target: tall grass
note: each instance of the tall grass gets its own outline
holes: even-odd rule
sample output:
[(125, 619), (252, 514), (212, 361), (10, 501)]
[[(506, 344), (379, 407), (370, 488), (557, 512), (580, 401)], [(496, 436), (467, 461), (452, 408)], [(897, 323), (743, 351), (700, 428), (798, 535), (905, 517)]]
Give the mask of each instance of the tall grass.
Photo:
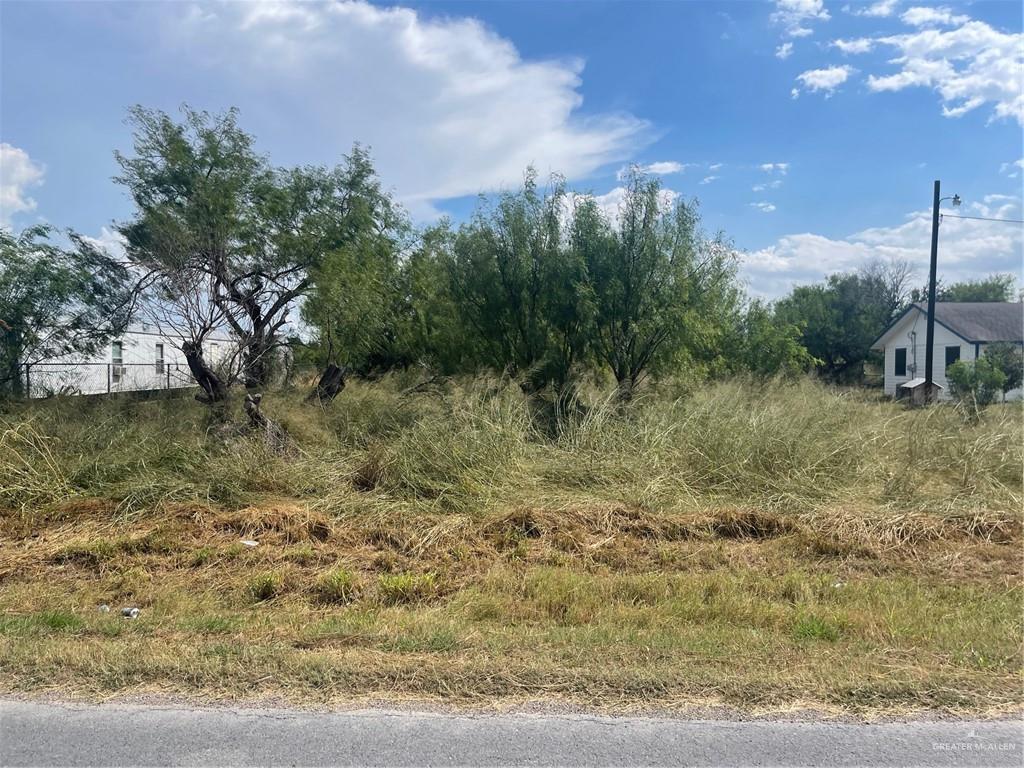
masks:
[(266, 497), (311, 500), (319, 509), (340, 514), (401, 509), (470, 514), (507, 506), (617, 502), (659, 513), (737, 503), (797, 514), (837, 504), (905, 512), (1020, 511), (1024, 448), (1020, 404), (994, 406), (972, 421), (950, 406), (911, 411), (860, 392), (834, 390), (812, 382), (758, 384), (740, 381), (715, 384), (678, 400), (652, 393), (625, 407), (607, 393), (592, 390), (560, 414), (555, 432), (537, 430), (533, 406), (517, 388), (486, 380), (456, 381), (440, 392), (405, 394), (398, 379), (352, 383), (334, 403), (321, 407), (304, 403), (299, 393), (277, 393), (265, 398), (265, 411), (282, 423), (291, 439), (287, 451), (273, 452), (256, 437), (212, 421), (202, 405), (184, 400), (90, 402), (60, 399), (20, 406), (0, 417), (0, 503), (14, 509), (41, 509), (75, 496), (107, 498), (131, 514), (172, 502), (191, 502), (237, 508)]

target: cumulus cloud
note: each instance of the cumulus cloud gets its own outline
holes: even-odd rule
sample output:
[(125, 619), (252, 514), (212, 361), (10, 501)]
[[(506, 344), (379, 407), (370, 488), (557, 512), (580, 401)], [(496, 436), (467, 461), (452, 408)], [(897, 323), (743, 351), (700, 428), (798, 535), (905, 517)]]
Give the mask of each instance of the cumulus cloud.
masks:
[(776, 206), (769, 202), (765, 201), (756, 202), (750, 203), (751, 206), (765, 213), (770, 213), (776, 211)]
[[(785, 295), (793, 286), (822, 280), (829, 274), (856, 269), (876, 260), (905, 259), (922, 274), (927, 273), (930, 252), (931, 210), (922, 210), (908, 214), (902, 223), (866, 229), (844, 238), (836, 239), (812, 233), (786, 235), (771, 246), (749, 253), (744, 261), (743, 272), (755, 294), (770, 298)], [(997, 272), (1020, 274), (1021, 257), (1024, 252), (1024, 229), (1020, 225), (944, 217), (940, 226), (939, 255), (939, 274), (945, 281), (952, 282)], [(1021, 202), (1020, 197), (988, 196), (981, 202), (967, 207), (968, 214), (998, 218), (1020, 218)]]
[(0, 226), (11, 228), (13, 217), (18, 214), (34, 211), (37, 206), (36, 201), (28, 194), (29, 190), (42, 184), (45, 176), (45, 168), (40, 164), (32, 160), (26, 151), (7, 143), (0, 143)]
[(944, 25), (955, 25), (964, 23), (970, 20), (968, 16), (962, 15), (956, 15), (947, 7), (911, 7), (899, 17), (905, 23), (917, 27)]
[(772, 174), (773, 173), (777, 173), (784, 176), (787, 172), (789, 167), (789, 163), (779, 162), (770, 162), (759, 165), (759, 169), (764, 172)]
[[(579, 59), (525, 59), (512, 43), (475, 19), (455, 16), (430, 17), (410, 8), (380, 7), (359, 0), (342, 3), (226, 3), (214, 6), (162, 5), (161, 44), (233, 79), (237, 101), (244, 111), (259, 110), (268, 89), (284, 94), (288, 120), (303, 126), (307, 145), (341, 154), (356, 140), (369, 141), (382, 176), (394, 182), (398, 196), (416, 213), (429, 214), (434, 201), (518, 184), (525, 166), (532, 164), (542, 173), (559, 170), (569, 178), (580, 178), (611, 162), (622, 161), (650, 139), (648, 122), (627, 113), (584, 113), (580, 91), (584, 62)], [(305, 161), (299, 144), (296, 160)]]
[(912, 33), (878, 38), (879, 43), (895, 48), (901, 54), (891, 61), (901, 67), (898, 72), (887, 75), (870, 75), (867, 82), (869, 89), (876, 92), (901, 90), (912, 87), (931, 87), (940, 95), (944, 116), (958, 117), (987, 104), (993, 105), (993, 119), (1012, 118), (1024, 126), (1024, 34), (1002, 32), (981, 21), (969, 21), (958, 28), (950, 30), (925, 29)]
[(813, 21), (827, 21), (831, 16), (824, 7), (824, 0), (776, 0), (775, 9), (771, 16), (772, 22), (783, 26), (786, 34), (792, 37), (804, 37), (812, 34), (812, 30), (804, 25)]
[(126, 239), (119, 233), (103, 225), (100, 230), (100, 234), (96, 237), (82, 235), (83, 240), (98, 249), (117, 257), (123, 257), (125, 254), (125, 249)]
[[(796, 80), (801, 84), (804, 90), (814, 93), (821, 92), (825, 94), (826, 98), (830, 97), (840, 85), (844, 83), (855, 70), (847, 65), (842, 65), (806, 71), (797, 76)], [(800, 88), (793, 88), (792, 94), (795, 99), (800, 94)]]
[(776, 48), (775, 55), (778, 59), (785, 60), (793, 53), (793, 42), (785, 42)]
[(862, 54), (871, 51), (874, 46), (874, 41), (869, 38), (860, 38), (851, 40), (837, 39), (830, 44), (845, 54)]
[(752, 192), (762, 192), (771, 189), (778, 189), (782, 184), (782, 179), (777, 179), (772, 181), (764, 183), (758, 183), (752, 187)]
[(843, 7), (843, 11), (856, 16), (882, 18), (892, 16), (899, 4), (899, 0), (880, 0), (866, 7), (852, 7), (848, 5)]

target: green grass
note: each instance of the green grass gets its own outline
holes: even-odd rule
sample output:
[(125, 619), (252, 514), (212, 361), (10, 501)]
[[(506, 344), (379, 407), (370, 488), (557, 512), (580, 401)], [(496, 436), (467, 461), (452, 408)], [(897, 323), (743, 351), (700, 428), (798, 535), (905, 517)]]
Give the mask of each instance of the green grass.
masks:
[[(716, 701), (753, 708), (809, 703), (858, 711), (934, 708), (977, 713), (1021, 704), (1020, 561), (1024, 443), (1020, 405), (995, 406), (975, 420), (950, 407), (911, 411), (861, 392), (829, 389), (813, 383), (718, 383), (678, 400), (666, 384), (625, 408), (596, 388), (541, 431), (532, 404), (515, 388), (488, 380), (453, 382), (436, 394), (403, 394), (411, 380), (390, 376), (372, 384), (355, 381), (327, 407), (305, 404), (300, 393), (268, 393), (263, 407), (290, 435), (283, 452), (210, 421), (201, 405), (188, 401), (53, 401), (8, 407), (0, 422), (0, 689), (73, 691), (93, 695), (152, 690), (213, 697), (291, 696), (297, 700), (340, 701), (355, 695), (412, 696), (470, 703), (552, 696), (603, 707)], [(116, 613), (127, 604), (141, 607), (140, 619), (126, 622)]]

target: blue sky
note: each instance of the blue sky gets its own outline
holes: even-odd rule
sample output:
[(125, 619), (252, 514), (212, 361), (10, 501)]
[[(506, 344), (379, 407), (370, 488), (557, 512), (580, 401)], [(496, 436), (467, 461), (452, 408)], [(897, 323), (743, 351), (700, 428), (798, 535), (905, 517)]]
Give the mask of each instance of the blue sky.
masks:
[[(708, 230), (724, 230), (745, 253), (744, 275), (754, 295), (779, 296), (792, 286), (877, 259), (907, 258), (925, 275), (932, 179), (964, 198), (963, 214), (1021, 219), (1024, 36), (1019, 2), (924, 3), (902, 0), (858, 3), (799, 0), (752, 2), (471, 2), (392, 5), (358, 3), (0, 2), (2, 45), (0, 222), (16, 229), (43, 220), (111, 242), (110, 224), (131, 214), (126, 194), (114, 184), (113, 150), (131, 147), (124, 112), (134, 102), (173, 111), (183, 102), (214, 111), (235, 105), (263, 151), (277, 164), (334, 163), (356, 140), (371, 146), (383, 179), (419, 222), (447, 213), (459, 219), (471, 210), (477, 194), (518, 184), (525, 164), (566, 174), (574, 188), (596, 194), (611, 212), (616, 205), (619, 170), (632, 162), (651, 167), (673, 193), (699, 198)], [(942, 231), (942, 272), (948, 280), (1022, 269), (1021, 226), (946, 218)]]

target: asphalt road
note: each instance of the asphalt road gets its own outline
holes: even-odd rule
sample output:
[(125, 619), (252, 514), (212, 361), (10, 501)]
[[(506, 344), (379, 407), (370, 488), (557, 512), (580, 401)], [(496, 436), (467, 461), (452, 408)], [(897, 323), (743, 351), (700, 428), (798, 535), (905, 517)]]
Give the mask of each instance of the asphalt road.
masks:
[(1021, 722), (924, 722), (876, 725), (770, 721), (735, 722), (561, 715), (475, 715), (366, 710), (337, 713), (315, 713), (286, 710), (244, 710), (122, 705), (89, 706), (0, 701), (0, 763), (4, 766), (37, 765), (370, 765), (374, 766), (539, 765), (584, 766), (752, 765), (760, 766), (837, 765), (1020, 766), (1024, 760), (1024, 737)]

